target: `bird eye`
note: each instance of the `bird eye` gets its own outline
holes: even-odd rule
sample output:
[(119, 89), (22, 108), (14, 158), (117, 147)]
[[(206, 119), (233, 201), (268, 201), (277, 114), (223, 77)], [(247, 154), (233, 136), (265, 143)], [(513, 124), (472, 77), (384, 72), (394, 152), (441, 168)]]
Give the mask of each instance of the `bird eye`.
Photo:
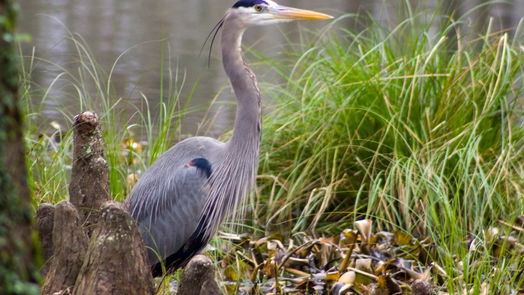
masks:
[(261, 12), (263, 10), (263, 6), (259, 4), (258, 4), (254, 6), (254, 8), (257, 12)]

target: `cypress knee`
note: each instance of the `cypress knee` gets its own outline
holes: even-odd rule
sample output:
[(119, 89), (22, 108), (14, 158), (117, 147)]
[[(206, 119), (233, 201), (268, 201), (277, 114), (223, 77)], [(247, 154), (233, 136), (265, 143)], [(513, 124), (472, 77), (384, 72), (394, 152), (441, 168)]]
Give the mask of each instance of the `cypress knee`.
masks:
[(90, 236), (99, 218), (100, 210), (101, 205), (110, 199), (108, 174), (108, 166), (104, 156), (104, 148), (102, 134), (97, 114), (93, 112), (85, 112), (75, 116), (73, 125), (74, 137), (74, 150), (71, 180), (69, 188), (70, 200), (79, 210), (80, 219), (86, 230)]
[(87, 254), (72, 294), (125, 294), (134, 295), (153, 294), (153, 283), (149, 265), (146, 263), (147, 259), (144, 245), (135, 221), (124, 208), (122, 204), (112, 201), (105, 204), (101, 212), (100, 222), (92, 235)]
[(57, 292), (68, 292), (74, 285), (84, 260), (87, 249), (88, 241), (88, 237), (81, 226), (79, 215), (75, 207), (69, 201), (64, 201), (56, 205), (54, 216), (53, 235), (53, 254), (42, 290), (42, 294), (53, 294)]

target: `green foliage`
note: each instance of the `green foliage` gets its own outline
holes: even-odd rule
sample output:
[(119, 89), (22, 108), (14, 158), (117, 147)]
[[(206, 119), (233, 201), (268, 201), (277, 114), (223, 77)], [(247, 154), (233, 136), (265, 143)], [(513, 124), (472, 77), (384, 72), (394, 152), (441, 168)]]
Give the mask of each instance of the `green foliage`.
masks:
[[(314, 44), (306, 44), (307, 51), (299, 58), (288, 78), (287, 88), (265, 91), (276, 94), (272, 97), (277, 103), (265, 121), (264, 151), (268, 153), (261, 161), (262, 173), (276, 176), (270, 180), (271, 196), (268, 205), (267, 216), (261, 219), (278, 223), (293, 220), (296, 230), (304, 230), (313, 216), (295, 215), (314, 200), (317, 214), (322, 204), (317, 201), (328, 197), (333, 219), (323, 219), (330, 224), (341, 217), (353, 219), (350, 208), (367, 207), (367, 214), (393, 210), (376, 206), (383, 195), (417, 199), (427, 197), (440, 184), (447, 195), (479, 194), (495, 208), (510, 205), (507, 209), (513, 209), (514, 194), (522, 193), (522, 183), (517, 182), (522, 160), (523, 129), (518, 120), (522, 115), (522, 51), (511, 43), (507, 34), (487, 34), (477, 40), (469, 41), (457, 37), (459, 44), (450, 44), (444, 32), (451, 32), (453, 28), (446, 28), (442, 34), (429, 34), (431, 24), (423, 25), (415, 16), (390, 29), (374, 24), (358, 35), (345, 30), (334, 32)], [(409, 228), (414, 221), (407, 217), (391, 215), (389, 221)], [(433, 190), (421, 190), (418, 177), (432, 183)], [(479, 177), (473, 192), (471, 177)], [(397, 200), (411, 208), (410, 200)], [(383, 188), (388, 181), (387, 190), (376, 191), (376, 186)], [(503, 196), (504, 202), (487, 196)], [(274, 200), (286, 200), (279, 205)]]

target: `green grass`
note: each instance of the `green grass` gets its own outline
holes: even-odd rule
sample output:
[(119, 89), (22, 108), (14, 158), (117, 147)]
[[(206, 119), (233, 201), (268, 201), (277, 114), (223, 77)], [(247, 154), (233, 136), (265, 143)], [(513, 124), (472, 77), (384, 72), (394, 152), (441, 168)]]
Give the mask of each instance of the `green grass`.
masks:
[[(451, 24), (443, 27), (439, 34), (431, 34), (430, 29), (435, 23), (424, 24), (424, 16), (414, 16), (390, 28), (374, 23), (358, 34), (344, 29), (333, 30), (301, 46), (295, 63), (275, 68), (286, 82), (284, 87), (267, 87), (266, 92), (275, 102), (265, 120), (260, 175), (260, 193), (252, 200), (257, 221), (268, 232), (305, 231), (336, 234), (360, 218), (373, 218), (383, 230), (400, 229), (414, 235), (432, 237), (437, 249), (434, 259), (449, 275), (445, 287), (452, 293), (461, 293), (472, 288), (476, 291), (487, 279), (490, 293), (509, 292), (509, 286), (517, 280), (522, 285), (524, 278), (517, 270), (524, 268), (524, 259), (519, 251), (504, 251), (500, 254), (492, 254), (499, 242), (486, 237), (488, 230), (496, 227), (508, 235), (511, 230), (498, 221), (512, 222), (524, 212), (524, 142), (523, 113), (524, 83), (523, 79), (524, 53), (518, 30), (515, 38), (504, 32), (493, 32), (488, 29), (477, 36), (459, 36), (459, 25)], [(472, 251), (464, 241), (472, 238), (477, 249)], [(463, 265), (463, 271), (457, 268), (458, 263)]]
[[(400, 230), (416, 236), (429, 236), (435, 244), (434, 267), (446, 273), (447, 281), (437, 283), (450, 293), (479, 292), (484, 287), (491, 293), (509, 293), (510, 288), (524, 285), (524, 276), (517, 271), (524, 268), (522, 254), (501, 237), (511, 234), (522, 240), (523, 232), (513, 232), (499, 221), (511, 223), (524, 212), (524, 80), (524, 53), (521, 26), (510, 33), (487, 30), (463, 37), (457, 24), (450, 21), (446, 25), (416, 14), (393, 26), (383, 26), (372, 21), (361, 33), (332, 25), (319, 34), (303, 33), (302, 40), (284, 60), (265, 60), (285, 82), (281, 85), (263, 84), (263, 93), (269, 103), (263, 126), (263, 137), (257, 193), (250, 196), (250, 219), (244, 221), (248, 231), (285, 234), (306, 231), (324, 235), (337, 234), (361, 218), (372, 218), (379, 230)], [(162, 63), (160, 73), (168, 72), (170, 84), (161, 86), (159, 113), (153, 114), (148, 98), (144, 96), (145, 110), (138, 110), (133, 118), (123, 118), (117, 107), (124, 103), (110, 85), (114, 66), (106, 70), (94, 60), (86, 44), (72, 33), (70, 41), (77, 47), (79, 73), (63, 72), (54, 80), (69, 83), (84, 110), (93, 109), (101, 115), (110, 173), (111, 192), (116, 199), (123, 200), (128, 192), (126, 177), (143, 169), (180, 137), (180, 120), (187, 108), (181, 103), (180, 88), (184, 79), (171, 71), (173, 64)], [(36, 63), (47, 62), (32, 55), (24, 59), (22, 94), (26, 102), (28, 163), (35, 202), (58, 202), (66, 197), (71, 161), (71, 131), (64, 131), (64, 138), (58, 144), (50, 134), (41, 134), (42, 106), (59, 82), (43, 86), (31, 84), (31, 73)], [(137, 140), (132, 134), (144, 134), (148, 145), (142, 150), (120, 145), (125, 140)], [(43, 104), (34, 104), (34, 97), (39, 97)], [(67, 121), (75, 114), (64, 113)]]
[[(28, 163), (36, 204), (43, 202), (55, 203), (66, 198), (72, 157), (72, 132), (69, 127), (75, 115), (88, 110), (95, 110), (99, 115), (104, 137), (107, 158), (110, 171), (109, 177), (111, 192), (115, 199), (122, 200), (127, 196), (130, 187), (126, 185), (128, 176), (142, 171), (173, 144), (176, 138), (180, 138), (181, 134), (180, 126), (183, 115), (193, 110), (188, 107), (192, 95), (182, 98), (180, 92), (185, 82), (185, 76), (179, 74), (172, 62), (168, 43), (164, 42), (159, 54), (161, 61), (159, 69), (160, 77), (160, 93), (157, 99), (158, 105), (149, 105), (150, 98), (140, 91), (142, 107), (124, 99), (125, 94), (117, 93), (112, 85), (112, 75), (120, 60), (131, 48), (122, 53), (109, 68), (101, 66), (94, 58), (88, 46), (81, 37), (70, 32), (66, 42), (71, 42), (76, 50), (75, 59), (70, 62), (78, 67), (69, 66), (77, 72), (72, 72), (47, 60), (39, 58), (33, 53), (22, 58), (23, 65), (21, 92), (26, 114), (26, 140), (28, 147)], [(48, 102), (62, 101), (53, 95), (75, 96), (79, 108), (71, 114), (65, 111), (69, 107), (58, 108), (61, 113), (52, 123), (54, 132), (41, 132), (48, 129), (49, 119), (42, 112)], [(47, 85), (35, 85), (30, 78), (38, 64), (46, 64), (48, 68), (53, 68), (61, 72)], [(135, 108), (136, 112), (130, 118), (122, 109)], [(65, 126), (60, 126), (59, 122), (66, 122)], [(147, 143), (146, 148), (141, 141)]]

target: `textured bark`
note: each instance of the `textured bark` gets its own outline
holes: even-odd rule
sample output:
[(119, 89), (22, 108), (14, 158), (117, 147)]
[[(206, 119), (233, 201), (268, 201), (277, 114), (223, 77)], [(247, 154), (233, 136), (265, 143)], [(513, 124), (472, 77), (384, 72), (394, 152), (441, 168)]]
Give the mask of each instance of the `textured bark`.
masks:
[(55, 211), (55, 207), (50, 204), (44, 203), (39, 206), (36, 217), (37, 230), (39, 235), (43, 258), (45, 263), (42, 270), (42, 275), (45, 276), (49, 267), (49, 260), (53, 254), (53, 230)]
[(36, 245), (33, 235), (31, 197), (27, 182), (27, 176), (25, 158), (25, 151), (22, 131), (23, 125), (22, 115), (19, 107), (18, 88), (18, 63), (14, 39), (17, 10), (13, 0), (0, 0), (0, 156), (0, 294), (37, 294), (39, 290), (37, 283), (39, 279), (39, 267), (37, 262)]
[(104, 155), (104, 151), (102, 135), (97, 115), (92, 112), (85, 112), (74, 117), (74, 149), (72, 173), (69, 191), (71, 202), (76, 206), (79, 211), (80, 219), (87, 231), (90, 236), (99, 218), (100, 210), (102, 204), (110, 199), (109, 191), (108, 168)]
[(88, 238), (81, 225), (79, 215), (75, 207), (69, 201), (63, 201), (56, 206), (54, 217), (53, 238), (54, 251), (44, 285), (42, 288), (42, 294), (53, 294), (56, 292), (61, 292), (61, 294), (67, 294), (73, 287), (81, 268), (86, 254), (88, 243)]
[(221, 293), (215, 279), (214, 268), (210, 259), (203, 255), (194, 256), (184, 269), (182, 274), (178, 295), (216, 295)]
[(136, 223), (122, 205), (116, 202), (107, 202), (101, 212), (100, 222), (92, 235), (87, 254), (73, 291), (74, 294), (153, 294), (153, 284), (142, 239), (138, 231)]

